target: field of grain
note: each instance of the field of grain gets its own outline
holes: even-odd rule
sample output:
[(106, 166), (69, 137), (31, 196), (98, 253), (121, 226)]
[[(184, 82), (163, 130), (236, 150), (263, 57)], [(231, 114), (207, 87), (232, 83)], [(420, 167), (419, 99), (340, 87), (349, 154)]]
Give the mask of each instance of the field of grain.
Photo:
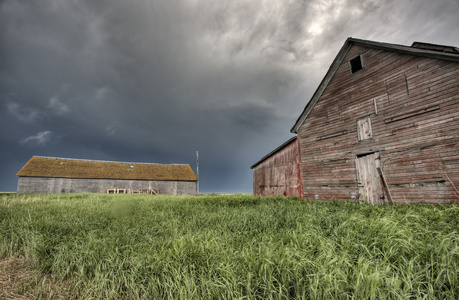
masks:
[(63, 294), (82, 299), (93, 298), (116, 299), (406, 299), (411, 298), (438, 299), (458, 299), (459, 292), (459, 207), (455, 205), (445, 206), (413, 205), (375, 206), (338, 202), (321, 202), (288, 198), (273, 198), (255, 197), (246, 194), (230, 195), (173, 196), (82, 194), (62, 194), (58, 195), (0, 195), (0, 258), (23, 257), (41, 273), (50, 277), (57, 288), (64, 289)]

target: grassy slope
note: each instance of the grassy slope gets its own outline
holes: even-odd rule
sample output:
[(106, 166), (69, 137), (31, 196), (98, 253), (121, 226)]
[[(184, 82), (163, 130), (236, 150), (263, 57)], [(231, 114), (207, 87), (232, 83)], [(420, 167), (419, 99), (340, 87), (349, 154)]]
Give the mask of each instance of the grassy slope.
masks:
[(242, 195), (223, 196), (211, 195), (195, 197), (177, 196), (115, 195), (91, 194), (0, 196), (0, 256), (24, 256), (33, 261), (45, 272), (72, 284), (79, 298), (168, 298), (198, 299), (205, 298), (308, 298), (313, 299), (336, 298), (394, 299), (414, 297), (455, 299), (459, 297), (459, 206), (360, 206), (353, 203), (328, 203), (285, 198), (265, 198)]

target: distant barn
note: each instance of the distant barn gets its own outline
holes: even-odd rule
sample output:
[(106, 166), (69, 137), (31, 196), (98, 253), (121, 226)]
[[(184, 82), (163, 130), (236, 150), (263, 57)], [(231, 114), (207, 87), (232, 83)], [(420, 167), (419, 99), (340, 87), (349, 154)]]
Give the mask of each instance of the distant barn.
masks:
[(197, 178), (189, 165), (141, 163), (118, 162), (61, 158), (33, 156), (16, 175), (19, 176), (18, 182), (17, 193), (73, 193), (88, 192), (92, 193), (121, 192), (125, 193), (146, 192), (152, 192), (162, 194), (181, 194), (196, 195)]
[[(342, 199), (353, 199), (373, 204), (394, 203), (459, 201), (459, 49), (455, 47), (415, 42), (410, 46), (406, 46), (349, 38), (340, 50), (322, 81), (291, 130), (298, 135), (301, 160), (301, 172), (304, 198), (321, 200)], [(260, 172), (254, 167), (254, 182), (263, 182), (259, 177), (275, 172), (276, 163)], [(270, 194), (262, 190), (254, 186), (254, 194)], [(292, 168), (296, 169), (295, 162), (291, 162)], [(271, 153), (272, 158), (279, 154)]]

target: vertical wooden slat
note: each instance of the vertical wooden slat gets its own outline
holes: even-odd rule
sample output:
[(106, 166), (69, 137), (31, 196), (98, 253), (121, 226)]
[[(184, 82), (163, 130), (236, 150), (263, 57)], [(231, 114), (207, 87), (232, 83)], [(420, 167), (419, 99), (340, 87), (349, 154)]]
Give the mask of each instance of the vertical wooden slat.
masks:
[(375, 195), (377, 191), (375, 187), (374, 176), (374, 171), (373, 173), (374, 167), (374, 155), (372, 154), (373, 155), (368, 155), (366, 156), (367, 176), (369, 194), (369, 202), (374, 205), (376, 200), (375, 199)]
[(363, 187), (362, 172), (361, 168), (360, 159), (357, 157), (355, 160), (356, 169), (358, 185), (358, 196), (357, 198), (360, 203), (362, 202), (363, 198), (362, 198), (364, 194)]
[(368, 160), (368, 156), (364, 156), (363, 158), (362, 156), (364, 171), (364, 176), (365, 194), (365, 202), (368, 203), (368, 202), (371, 203), (371, 184), (369, 181), (369, 175)]
[(379, 204), (380, 200), (379, 190), (380, 190), (379, 180), (379, 176), (377, 175), (376, 166), (376, 153), (370, 155), (368, 155), (369, 163), (369, 169), (370, 173), (369, 174), (371, 182), (372, 190), (372, 204)]

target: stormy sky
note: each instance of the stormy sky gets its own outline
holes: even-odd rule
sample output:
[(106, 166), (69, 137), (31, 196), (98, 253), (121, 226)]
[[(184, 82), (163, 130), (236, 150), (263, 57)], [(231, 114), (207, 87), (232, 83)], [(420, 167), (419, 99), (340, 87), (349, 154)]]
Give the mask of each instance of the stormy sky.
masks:
[(230, 1), (200, 0), (0, 0), (0, 191), (15, 191), (17, 183), (16, 173), (34, 155), (116, 161), (189, 164), (196, 170), (196, 150), (200, 159), (200, 191), (205, 192), (252, 192), (252, 171), (249, 167), (292, 136), (289, 131), (312, 95), (346, 38), (351, 37), (407, 45), (417, 41), (459, 46), (459, 0), (293, 0), (234, 0)]

